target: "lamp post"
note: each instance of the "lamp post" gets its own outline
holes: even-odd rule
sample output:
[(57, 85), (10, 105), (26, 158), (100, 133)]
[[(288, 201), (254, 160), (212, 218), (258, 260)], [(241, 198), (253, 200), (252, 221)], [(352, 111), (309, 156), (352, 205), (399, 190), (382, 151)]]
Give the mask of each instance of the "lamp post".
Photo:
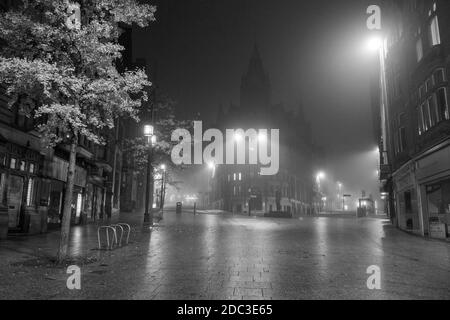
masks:
[[(161, 212), (163, 215), (164, 207), (165, 198), (166, 184), (166, 165), (164, 164), (163, 163), (160, 167), (163, 172), (162, 171), (161, 180), (161, 188), (160, 201), (160, 205), (162, 212)], [(162, 215), (161, 216), (162, 218)]]
[(144, 220), (144, 224), (149, 224), (151, 227), (153, 224), (153, 216), (152, 209), (148, 207), (150, 207), (150, 192), (154, 193), (150, 188), (152, 177), (152, 156), (153, 146), (156, 142), (156, 137), (154, 134), (154, 127), (151, 125), (144, 125), (144, 135), (147, 139), (148, 146), (147, 163), (146, 189), (145, 204)]
[(343, 185), (341, 182), (338, 182), (338, 201), (340, 196), (341, 198), (342, 196), (342, 211), (344, 211), (344, 198), (342, 193), (342, 189)]
[(316, 178), (317, 189), (319, 201), (318, 202), (318, 211), (320, 211), (322, 197), (321, 186), (321, 180), (325, 178), (325, 176), (324, 172), (321, 171), (317, 173)]
[(213, 179), (215, 175), (216, 165), (214, 161), (212, 161), (207, 164), (209, 170), (211, 170), (211, 174), (208, 174), (208, 182), (207, 180), (208, 185), (207, 189), (208, 199), (208, 207), (212, 208), (212, 204), (213, 192)]

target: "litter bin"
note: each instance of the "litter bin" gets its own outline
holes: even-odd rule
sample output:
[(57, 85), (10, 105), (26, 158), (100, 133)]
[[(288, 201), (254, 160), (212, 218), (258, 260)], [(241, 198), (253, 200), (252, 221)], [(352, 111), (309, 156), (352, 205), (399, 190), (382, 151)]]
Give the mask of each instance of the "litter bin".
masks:
[(182, 210), (182, 204), (181, 202), (177, 202), (176, 205), (176, 212), (177, 214), (181, 214)]

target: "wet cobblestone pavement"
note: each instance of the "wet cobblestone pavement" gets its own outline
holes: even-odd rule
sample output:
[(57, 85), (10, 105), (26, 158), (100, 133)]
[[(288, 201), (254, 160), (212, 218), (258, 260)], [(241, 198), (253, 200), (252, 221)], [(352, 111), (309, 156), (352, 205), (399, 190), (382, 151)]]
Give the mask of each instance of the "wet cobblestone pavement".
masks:
[[(74, 228), (71, 237), (72, 264), (81, 266), (81, 290), (68, 290), (66, 268), (53, 265), (49, 259), (56, 251), (58, 233), (29, 237), (16, 237), (0, 243), (0, 299), (267, 299), (450, 299), (450, 244), (409, 235), (392, 227), (387, 220), (366, 218), (362, 219), (323, 217), (318, 218), (308, 217), (292, 220), (258, 218), (221, 214), (177, 215), (173, 212), (166, 212), (164, 220), (151, 232), (141, 229), (136, 216), (123, 218), (132, 222), (133, 228), (130, 244), (112, 251), (98, 251), (95, 225)], [(381, 290), (368, 290), (366, 283), (368, 276), (365, 271), (373, 264), (381, 268)]]

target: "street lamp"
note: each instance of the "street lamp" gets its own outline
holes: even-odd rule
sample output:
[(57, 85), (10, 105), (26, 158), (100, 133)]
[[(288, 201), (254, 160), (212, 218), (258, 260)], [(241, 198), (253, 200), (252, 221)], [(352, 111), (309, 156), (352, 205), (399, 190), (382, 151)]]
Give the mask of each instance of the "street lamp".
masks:
[(344, 197), (342, 193), (342, 189), (343, 185), (341, 182), (338, 182), (339, 193), (338, 194), (338, 200), (340, 196), (341, 198), (342, 196), (342, 209), (344, 212)]
[(316, 176), (316, 180), (320, 183), (320, 179), (321, 180), (325, 178), (325, 176), (324, 172), (320, 171), (322, 172), (318, 172)]
[(154, 190), (150, 191), (150, 187), (152, 174), (152, 154), (153, 146), (156, 142), (156, 137), (154, 134), (154, 127), (151, 125), (144, 125), (144, 135), (147, 139), (147, 142), (149, 146), (148, 150), (147, 161), (147, 166), (146, 189), (145, 206), (144, 219), (144, 223), (147, 224), (153, 225), (153, 216), (152, 211), (149, 207), (150, 203), (150, 193)]
[(325, 173), (323, 171), (319, 171), (316, 175), (316, 176), (317, 191), (319, 199), (318, 202), (318, 211), (320, 211), (321, 204), (320, 197), (322, 196), (321, 187), (321, 179), (322, 181), (325, 177)]
[(366, 47), (369, 52), (377, 52), (381, 49), (383, 45), (383, 41), (381, 37), (377, 36), (372, 36), (367, 40)]

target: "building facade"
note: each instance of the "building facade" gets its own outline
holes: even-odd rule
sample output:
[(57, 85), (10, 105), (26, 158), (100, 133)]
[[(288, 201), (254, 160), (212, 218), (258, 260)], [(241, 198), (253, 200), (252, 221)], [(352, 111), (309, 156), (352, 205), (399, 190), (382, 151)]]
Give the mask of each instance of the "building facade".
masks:
[[(220, 107), (215, 127), (222, 130), (234, 128), (246, 130), (252, 128), (280, 129), (280, 160), (279, 171), (276, 175), (270, 176), (259, 175), (260, 165), (217, 165), (213, 171), (210, 181), (210, 194), (209, 199), (211, 209), (219, 209), (242, 214), (248, 213), (261, 215), (271, 213), (286, 213), (295, 215), (312, 213), (313, 182), (313, 145), (311, 139), (311, 129), (303, 114), (301, 105), (296, 113), (287, 111), (282, 104), (272, 105), (270, 83), (257, 47), (255, 45), (249, 63), (248, 69), (241, 79), (240, 96), (240, 106), (232, 105), (226, 112)], [(255, 152), (254, 149), (247, 152)]]
[(449, 104), (450, 48), (450, 5), (449, 1), (416, 0), (418, 1), (385, 1), (383, 11), (389, 13), (385, 18), (386, 23), (383, 27), (384, 44), (381, 51), (380, 112), (381, 119), (380, 140), (380, 175), (384, 197), (388, 200), (391, 219), (399, 228), (426, 236), (441, 238), (447, 238), (450, 221), (450, 121)]

